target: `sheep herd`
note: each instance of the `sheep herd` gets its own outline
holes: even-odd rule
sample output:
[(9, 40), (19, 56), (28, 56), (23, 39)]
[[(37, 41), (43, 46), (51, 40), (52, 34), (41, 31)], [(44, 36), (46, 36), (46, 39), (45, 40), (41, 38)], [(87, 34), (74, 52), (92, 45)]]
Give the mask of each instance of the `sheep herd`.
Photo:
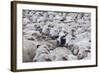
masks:
[(22, 42), (23, 40), (23, 49), (22, 54), (23, 62), (39, 62), (56, 61), (62, 61), (79, 60), (86, 60), (91, 59), (91, 15), (90, 13), (72, 12), (49, 11), (35, 10), (30, 10), (24, 9), (22, 12), (22, 24), (23, 28), (22, 29), (23, 37)]

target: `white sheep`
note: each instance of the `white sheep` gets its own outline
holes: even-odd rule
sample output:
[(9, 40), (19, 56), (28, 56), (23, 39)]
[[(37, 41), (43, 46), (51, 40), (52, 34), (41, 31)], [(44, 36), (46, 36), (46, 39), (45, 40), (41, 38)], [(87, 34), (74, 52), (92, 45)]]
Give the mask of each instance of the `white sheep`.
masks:
[(23, 26), (24, 26), (30, 23), (30, 20), (27, 18), (23, 18), (22, 22), (23, 20)]
[(55, 28), (51, 28), (50, 31), (50, 35), (52, 38), (55, 37), (59, 36), (59, 29), (58, 29), (54, 27)]
[(87, 52), (90, 50), (86, 50), (86, 49), (81, 47), (79, 50), (79, 54), (78, 52), (77, 58), (78, 60), (83, 59), (87, 57), (88, 57), (90, 52)]
[(44, 53), (42, 53), (42, 54), (37, 57), (36, 59), (36, 56), (34, 60), (33, 58), (33, 62), (42, 62), (51, 61), (50, 56), (48, 54)]
[(49, 35), (50, 31), (50, 27), (49, 29), (48, 25), (44, 25), (42, 28), (42, 33), (46, 35)]
[(52, 60), (54, 61), (58, 61), (69, 60), (69, 57), (71, 53), (71, 51), (64, 47), (57, 47), (57, 48), (53, 50), (50, 54)]
[(37, 47), (36, 42), (35, 42), (28, 40), (24, 39), (23, 42), (23, 62), (32, 62), (32, 60), (35, 55), (35, 54)]
[(42, 56), (40, 55), (46, 54), (44, 55), (48, 54), (47, 55), (50, 53), (49, 50), (48, 46), (45, 44), (44, 45), (40, 45), (37, 49), (35, 53), (35, 58), (34, 56), (33, 61), (38, 61), (39, 60), (40, 62), (41, 58), (42, 60), (44, 59), (40, 57)]
[(37, 20), (37, 22), (45, 22), (47, 20), (46, 16), (44, 17), (43, 15), (41, 18), (40, 16)]
[(42, 39), (38, 37), (42, 36), (40, 35), (42, 34), (38, 31), (36, 31), (32, 30), (34, 31), (28, 30), (29, 31), (24, 30), (23, 33), (24, 31), (24, 35), (23, 35), (26, 39), (30, 40), (34, 40), (32, 41), (37, 40)]

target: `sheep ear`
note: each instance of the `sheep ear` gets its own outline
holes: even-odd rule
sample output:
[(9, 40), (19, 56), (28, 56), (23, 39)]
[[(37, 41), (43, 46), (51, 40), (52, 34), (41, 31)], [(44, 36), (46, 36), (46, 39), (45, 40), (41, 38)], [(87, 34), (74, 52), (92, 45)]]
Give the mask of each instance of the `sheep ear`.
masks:
[(37, 45), (37, 49), (39, 46), (41, 45)]

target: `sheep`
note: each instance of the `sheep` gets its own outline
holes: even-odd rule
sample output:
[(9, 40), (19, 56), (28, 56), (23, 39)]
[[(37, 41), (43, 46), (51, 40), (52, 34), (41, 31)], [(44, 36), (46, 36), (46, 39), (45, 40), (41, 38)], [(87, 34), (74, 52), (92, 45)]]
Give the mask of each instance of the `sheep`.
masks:
[(29, 23), (31, 24), (27, 24), (24, 29), (31, 30), (35, 30), (34, 24)]
[(78, 45), (74, 45), (72, 50), (71, 51), (73, 55), (77, 56), (79, 52), (79, 46)]
[(58, 44), (58, 46), (62, 46), (62, 47), (66, 45), (66, 36), (67, 34), (62, 31), (59, 33), (59, 37), (57, 38)]
[(37, 21), (38, 15), (37, 17), (34, 13), (30, 18), (30, 19), (32, 23), (36, 23)]
[(25, 26), (30, 23), (30, 20), (27, 18), (23, 18), (22, 23), (23, 21), (23, 26)]
[(61, 47), (65, 46), (66, 40), (65, 36), (63, 36), (59, 39), (61, 40), (60, 46), (63, 46)]
[(59, 35), (59, 30), (56, 28), (51, 28), (50, 31), (50, 37), (53, 39), (57, 38)]
[(85, 50), (85, 48), (80, 48), (79, 52), (77, 56), (77, 59), (80, 60), (85, 58), (89, 56), (88, 55), (89, 51)]
[(23, 36), (28, 40), (34, 40), (32, 41), (37, 40), (41, 40), (40, 36), (41, 38), (41, 33), (38, 31), (31, 31), (29, 30), (25, 32)]
[(75, 43), (74, 44), (72, 48), (72, 54), (76, 56), (77, 56), (77, 58), (78, 60), (83, 59), (87, 57), (88, 57), (88, 53), (90, 53), (90, 48), (91, 50), (90, 44), (87, 38), (86, 38), (84, 39), (83, 39), (79, 41), (78, 41)]
[(50, 53), (49, 50), (48, 45), (44, 44), (45, 45), (39, 45), (35, 53), (35, 57), (33, 58), (33, 62), (36, 61), (37, 61), (43, 60), (43, 57), (41, 59), (41, 54), (43, 56), (45, 54), (45, 56), (49, 54)]
[(48, 25), (44, 25), (42, 29), (42, 33), (46, 35), (49, 35), (50, 31), (50, 27), (49, 29)]
[(24, 39), (23, 42), (23, 62), (32, 62), (34, 60), (32, 60), (35, 55), (35, 54), (37, 47), (36, 42), (31, 41), (26, 39)]
[(68, 34), (65, 38), (66, 40), (65, 46), (68, 44), (70, 44), (71, 38), (72, 36)]
[(37, 20), (37, 22), (46, 22), (47, 21), (47, 17), (45, 16), (40, 16)]
[(57, 48), (53, 50), (50, 54), (52, 61), (62, 61), (69, 60), (69, 57), (71, 53), (71, 51), (64, 47), (57, 47)]
[(55, 40), (49, 39), (51, 40), (47, 40), (45, 43), (47, 44), (47, 42), (49, 46), (50, 44), (50, 47), (49, 48), (53, 50), (54, 49), (57, 47), (57, 40)]
[(54, 50), (56, 48), (57, 42), (56, 40), (46, 40), (48, 41), (41, 42), (38, 47), (36, 51), (35, 56), (33, 59), (33, 62), (37, 61), (41, 62), (39, 61), (51, 61), (51, 59), (50, 52)]
[(56, 15), (54, 18), (54, 20), (62, 20), (63, 19), (62, 15), (58, 14), (60, 15)]
[(37, 31), (33, 30), (33, 31), (28, 29), (24, 29), (26, 30), (23, 30), (24, 35), (28, 35), (32, 36), (34, 34), (41, 35), (39, 31)]
[(36, 56), (34, 60), (33, 58), (33, 62), (40, 62), (51, 61), (50, 56), (48, 54), (44, 53), (42, 53), (42, 54), (37, 57), (36, 59)]

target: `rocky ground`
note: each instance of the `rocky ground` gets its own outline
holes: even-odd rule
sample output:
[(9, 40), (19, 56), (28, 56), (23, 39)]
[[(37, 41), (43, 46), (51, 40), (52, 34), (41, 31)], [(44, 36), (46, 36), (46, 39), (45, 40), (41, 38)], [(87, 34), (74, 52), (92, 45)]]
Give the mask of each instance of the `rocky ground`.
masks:
[(86, 13), (70, 12), (64, 12), (48, 11), (30, 10), (23, 10), (22, 25), (23, 23), (23, 62), (37, 62), (54, 61), (61, 61), (78, 60), (86, 60), (91, 58), (91, 15), (90, 13)]

